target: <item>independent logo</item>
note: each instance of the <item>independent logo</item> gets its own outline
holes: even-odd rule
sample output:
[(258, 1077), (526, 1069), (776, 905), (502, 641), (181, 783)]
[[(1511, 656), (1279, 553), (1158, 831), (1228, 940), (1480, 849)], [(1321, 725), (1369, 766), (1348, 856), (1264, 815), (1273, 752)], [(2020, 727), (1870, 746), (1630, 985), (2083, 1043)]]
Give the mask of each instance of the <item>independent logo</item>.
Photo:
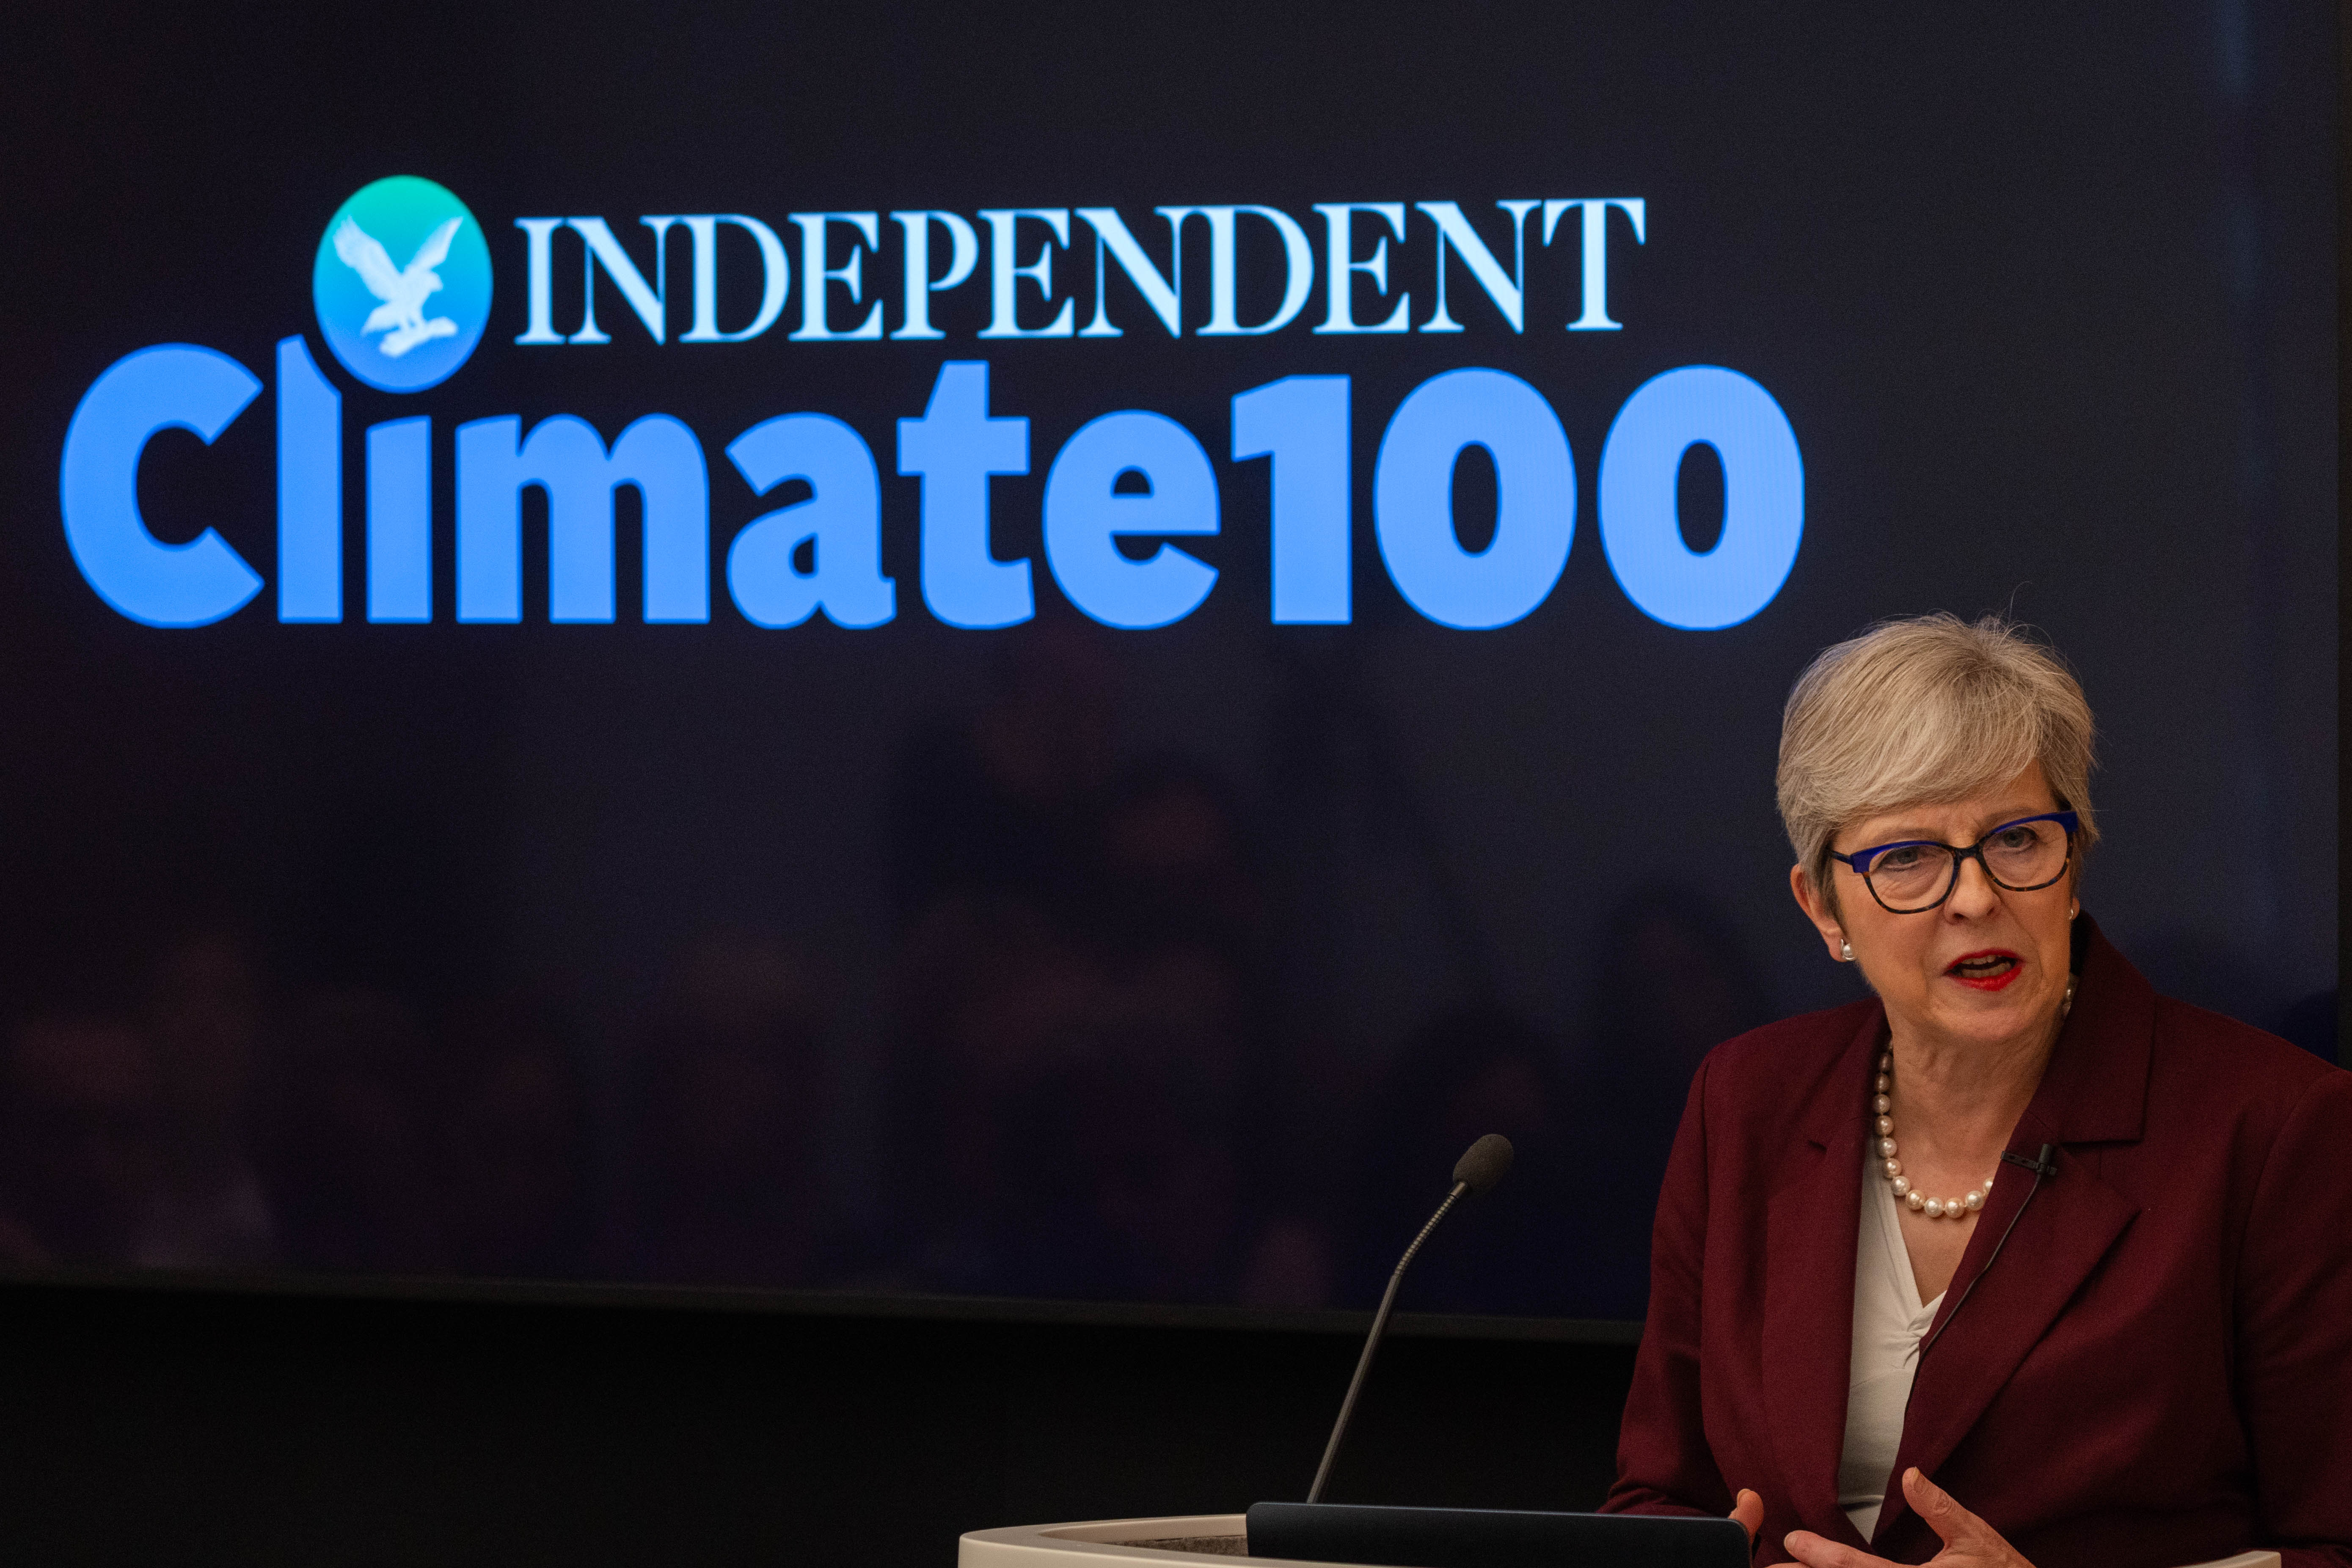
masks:
[(374, 388), (400, 394), (425, 390), (447, 379), (470, 357), (488, 321), (492, 285), (488, 250), (478, 222), (455, 194), (430, 180), (404, 175), (374, 181), (349, 198), (331, 219), (318, 252), (313, 275), (314, 302), (322, 336), (346, 371)]

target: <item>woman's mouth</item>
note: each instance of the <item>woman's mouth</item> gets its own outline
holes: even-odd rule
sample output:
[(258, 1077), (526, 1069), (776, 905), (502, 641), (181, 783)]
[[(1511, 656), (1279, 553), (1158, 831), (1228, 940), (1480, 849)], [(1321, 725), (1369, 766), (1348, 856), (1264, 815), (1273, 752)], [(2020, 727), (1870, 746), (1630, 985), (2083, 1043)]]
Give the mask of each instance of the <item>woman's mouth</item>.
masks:
[(2021, 973), (2022, 963), (2018, 955), (2006, 950), (1988, 950), (1964, 955), (1947, 967), (1945, 974), (1978, 990), (1995, 992), (2004, 989)]

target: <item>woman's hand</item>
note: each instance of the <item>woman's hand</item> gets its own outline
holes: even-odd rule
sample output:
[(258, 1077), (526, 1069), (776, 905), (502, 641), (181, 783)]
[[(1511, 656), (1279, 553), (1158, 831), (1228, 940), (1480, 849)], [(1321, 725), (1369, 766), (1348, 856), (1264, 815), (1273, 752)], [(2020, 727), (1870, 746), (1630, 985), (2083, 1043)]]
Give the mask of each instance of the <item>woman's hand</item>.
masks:
[[(1913, 1467), (1905, 1473), (1901, 1482), (1906, 1501), (1944, 1541), (1944, 1550), (1929, 1562), (1930, 1568), (2032, 1568), (1990, 1525), (1965, 1509)], [(1810, 1531), (1799, 1531), (1786, 1536), (1783, 1546), (1805, 1568), (1895, 1568), (1887, 1560), (1835, 1543)], [(1741, 1502), (1753, 1494), (1742, 1493)]]

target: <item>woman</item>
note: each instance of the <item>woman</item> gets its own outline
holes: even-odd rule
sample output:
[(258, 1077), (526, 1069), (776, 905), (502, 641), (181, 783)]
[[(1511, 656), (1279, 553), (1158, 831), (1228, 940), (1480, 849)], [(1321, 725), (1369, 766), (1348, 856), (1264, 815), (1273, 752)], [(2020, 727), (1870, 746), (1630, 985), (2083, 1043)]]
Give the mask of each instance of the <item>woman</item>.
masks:
[(1757, 1536), (1759, 1561), (1846, 1568), (1927, 1561), (2016, 1568), (2175, 1568), (2272, 1546), (2291, 1568), (2352, 1564), (2352, 1077), (2251, 1027), (2158, 995), (2080, 910), (2084, 856), (2096, 837), (2088, 788), (2093, 724), (2079, 686), (2052, 655), (1998, 621), (1935, 616), (1890, 624), (1824, 653), (1797, 684), (1785, 711), (1779, 804), (1798, 858), (1790, 886), (1834, 960), (1859, 965), (1871, 999), (1757, 1029), (1714, 1050), (1694, 1080), (1659, 1205), (1648, 1319), (1624, 1419), (1612, 1511), (1732, 1513)]

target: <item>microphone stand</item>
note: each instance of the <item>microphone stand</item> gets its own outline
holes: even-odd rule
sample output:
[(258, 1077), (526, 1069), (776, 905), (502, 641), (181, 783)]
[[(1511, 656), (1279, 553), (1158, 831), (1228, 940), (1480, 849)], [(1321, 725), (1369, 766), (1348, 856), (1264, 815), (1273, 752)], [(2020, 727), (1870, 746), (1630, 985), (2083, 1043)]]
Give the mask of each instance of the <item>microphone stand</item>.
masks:
[(1419, 1250), (1457, 1201), (1472, 1189), (1468, 1182), (1457, 1179), (1452, 1190), (1402, 1255), (1387, 1285), (1306, 1501), (1319, 1502), (1370, 1365), (1387, 1327), (1402, 1279)]

